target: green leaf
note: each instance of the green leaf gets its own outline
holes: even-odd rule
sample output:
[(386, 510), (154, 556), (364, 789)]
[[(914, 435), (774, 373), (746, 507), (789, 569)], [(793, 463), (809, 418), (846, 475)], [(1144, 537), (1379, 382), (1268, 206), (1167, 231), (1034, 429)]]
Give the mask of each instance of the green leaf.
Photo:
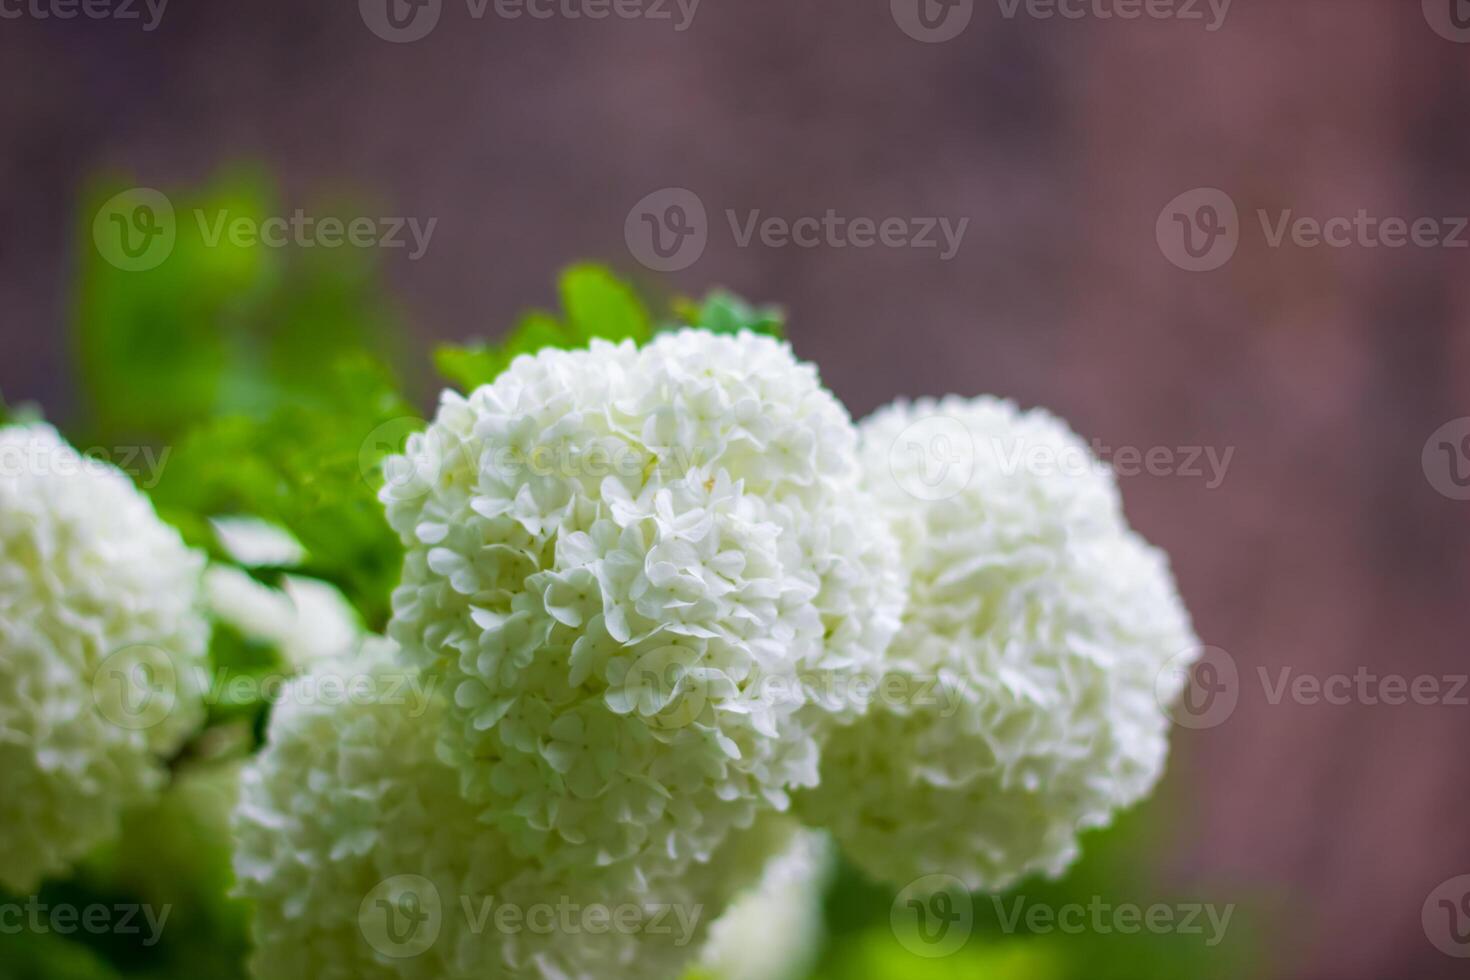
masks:
[(434, 353), (435, 366), (441, 375), (467, 392), (494, 380), (518, 355), (535, 353), (545, 348), (572, 349), (586, 347), (593, 339), (645, 343), (652, 334), (652, 316), (633, 288), (602, 266), (583, 262), (567, 268), (559, 278), (559, 291), (564, 311), (564, 321), (543, 310), (532, 310), (522, 315), (512, 330), (497, 342), (479, 341), (461, 345), (441, 345)]
[(676, 301), (675, 313), (683, 323), (717, 333), (735, 333), (746, 330), (779, 338), (784, 337), (785, 312), (778, 307), (772, 306), (757, 307), (727, 290), (713, 290), (702, 303), (687, 300)]
[(560, 279), (560, 296), (566, 316), (566, 330), (581, 344), (599, 338), (615, 341), (630, 339), (641, 345), (652, 335), (652, 320), (647, 309), (630, 284), (618, 279), (607, 267), (583, 262), (564, 271)]
[(464, 391), (468, 392), (493, 380), (500, 373), (502, 360), (499, 351), (481, 343), (462, 346), (446, 344), (438, 346), (433, 353), (435, 366), (440, 375)]

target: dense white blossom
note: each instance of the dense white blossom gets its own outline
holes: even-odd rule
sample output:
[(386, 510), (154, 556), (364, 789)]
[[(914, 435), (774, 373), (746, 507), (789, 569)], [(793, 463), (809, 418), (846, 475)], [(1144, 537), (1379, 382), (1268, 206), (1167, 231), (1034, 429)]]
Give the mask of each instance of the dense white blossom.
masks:
[(383, 502), (409, 550), (390, 632), (416, 664), (447, 681), (453, 707), (442, 750), (463, 775), (462, 789), (509, 838), (515, 851), (554, 869), (606, 868), (638, 877), (705, 860), (733, 828), (747, 826), (761, 811), (786, 809), (791, 789), (814, 783), (826, 719), (857, 714), (845, 677), (878, 660), (897, 626), (903, 589), (891, 539), (858, 485), (854, 428), (845, 411), (784, 343), (750, 334), (723, 336), (686, 330), (662, 335), (643, 349), (595, 341), (589, 351), (548, 350), (519, 358), (498, 379), (465, 397), (446, 392), (434, 423), (387, 464)]
[[(863, 721), (839, 731), (823, 754), (821, 786), (801, 799), (806, 819), (831, 829), (852, 859), (874, 876), (901, 885), (928, 874), (951, 874), (972, 888), (1001, 889), (1026, 872), (1059, 873), (1075, 858), (1079, 831), (1108, 823), (1115, 811), (1147, 795), (1163, 769), (1167, 747), (1167, 706), (1180, 686), (1164, 664), (1198, 645), (1164, 557), (1126, 527), (1113, 476), (1063, 423), (1043, 412), (1020, 413), (1007, 401), (948, 399), (890, 406), (861, 425), (864, 476), (900, 539), (911, 586), (903, 627), (889, 650), (885, 682), (913, 697), (879, 701)], [(959, 467), (961, 479), (948, 479), (945, 466)]]
[[(443, 698), (406, 678), (391, 649), (377, 644), (361, 657), (319, 663), (299, 681), (272, 718), (267, 746), (244, 772), (236, 823), (236, 874), (242, 893), (254, 904), (252, 974), (265, 980), (286, 977), (349, 980), (404, 977), (419, 980), (606, 980), (677, 977), (698, 952), (708, 925), (789, 840), (789, 829), (764, 820), (730, 838), (709, 864), (693, 865), (678, 879), (649, 877), (636, 889), (578, 875), (554, 876), (511, 854), (507, 841), (458, 793), (458, 773), (437, 758), (434, 743), (447, 709)], [(343, 700), (318, 695), (331, 689), (372, 694)]]
[(24, 892), (115, 834), (123, 807), (147, 801), (165, 781), (162, 761), (201, 720), (207, 626), (197, 608), (203, 557), (184, 546), (178, 533), (159, 520), (148, 500), (115, 467), (81, 457), (46, 425), (0, 428), (0, 884)]

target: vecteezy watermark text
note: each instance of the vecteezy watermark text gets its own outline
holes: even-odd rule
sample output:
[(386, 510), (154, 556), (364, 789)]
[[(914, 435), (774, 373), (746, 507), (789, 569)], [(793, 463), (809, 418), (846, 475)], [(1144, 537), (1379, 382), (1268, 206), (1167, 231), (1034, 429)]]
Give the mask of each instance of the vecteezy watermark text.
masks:
[[(1039, 21), (1077, 21), (1086, 20), (1107, 21), (1172, 20), (1203, 23), (1206, 31), (1215, 32), (1223, 26), (1233, 0), (995, 0), (1000, 14), (1006, 21), (1022, 17)], [(911, 38), (926, 43), (940, 43), (954, 39), (964, 33), (975, 14), (976, 0), (890, 0), (892, 17), (900, 29)]]
[[(691, 27), (702, 0), (464, 0), (465, 11), (470, 19), (478, 22), (491, 15), (500, 20), (512, 21), (523, 20), (640, 20), (671, 24), (676, 32), (682, 33)], [(363, 22), (374, 35), (393, 43), (410, 43), (424, 38), (436, 28), (444, 12), (445, 0), (359, 0), (359, 9)]]
[(22, 19), (67, 21), (76, 19), (130, 21), (139, 22), (143, 31), (152, 33), (159, 25), (170, 0), (0, 0), (0, 20), (18, 20)]
[(1062, 19), (1066, 20), (1131, 21), (1143, 19), (1156, 20), (1202, 21), (1206, 31), (1213, 33), (1223, 26), (1233, 0), (996, 0), (1004, 19), (1011, 20), (1021, 15), (1038, 20)]
[(141, 945), (152, 948), (159, 941), (172, 909), (171, 903), (156, 907), (149, 904), (125, 903), (108, 904), (94, 903), (82, 906), (66, 903), (46, 903), (33, 895), (23, 901), (0, 901), (0, 935), (17, 935), (23, 933), (69, 935), (77, 934), (142, 936)]
[(116, 468), (132, 478), (141, 489), (150, 490), (156, 488), (173, 447), (132, 446), (92, 447), (74, 452), (68, 447), (53, 447), (36, 444), (13, 444), (0, 448), (0, 478), (14, 478), (24, 476), (74, 476), (90, 469)]
[(1235, 908), (1234, 904), (1218, 905), (1198, 902), (1140, 904), (1127, 902), (1113, 903), (1096, 894), (1086, 903), (1067, 903), (1059, 905), (1029, 901), (1022, 895), (1009, 900), (993, 894), (990, 898), (1002, 931), (1007, 934), (1017, 933), (1081, 935), (1138, 934), (1200, 936), (1206, 948), (1218, 946), (1224, 939)]
[(1015, 439), (995, 438), (992, 447), (1002, 473), (1010, 477), (1022, 472), (1044, 477), (1053, 475), (1081, 476), (1089, 472), (1112, 472), (1120, 477), (1146, 475), (1158, 477), (1169, 476), (1204, 480), (1205, 489), (1216, 489), (1223, 483), (1235, 452), (1235, 447), (1191, 446), (1114, 447), (1094, 438), (1089, 445), (1060, 446)]
[(263, 247), (336, 248), (346, 246), (361, 248), (410, 248), (407, 257), (411, 261), (421, 258), (427, 249), (438, 219), (430, 218), (422, 222), (416, 217), (372, 217), (362, 216), (346, 219), (334, 216), (315, 217), (298, 208), (289, 215), (260, 218), (248, 215), (235, 215), (225, 209), (214, 212), (196, 208), (193, 213), (202, 239), (208, 247), (216, 247), (223, 241), (240, 248)]
[(921, 417), (900, 432), (889, 448), (890, 473), (897, 485), (915, 498), (934, 501), (947, 499), (964, 491), (972, 482), (978, 464), (1009, 478), (1024, 474), (1042, 478), (1113, 474), (1119, 477), (1152, 476), (1202, 480), (1206, 489), (1216, 489), (1224, 482), (1236, 449), (1197, 445), (1161, 446), (1113, 446), (1094, 438), (1090, 444), (1008, 438), (977, 439), (961, 420), (939, 413)]
[(409, 718), (418, 718), (427, 711), (435, 689), (435, 681), (411, 670), (367, 673), (312, 673), (296, 676), (275, 672), (259, 675), (222, 667), (209, 674), (182, 666), (167, 650), (150, 644), (135, 644), (114, 651), (100, 663), (92, 678), (93, 699), (99, 715), (120, 729), (137, 731), (154, 728), (172, 717), (176, 709), (197, 699), (210, 706), (267, 703), (315, 704), (324, 706), (369, 705), (400, 707)]
[(581, 934), (661, 937), (681, 949), (693, 941), (703, 914), (703, 904), (657, 903), (623, 903), (614, 905), (578, 902), (567, 896), (530, 903), (506, 902), (493, 895), (459, 896), (457, 903), (448, 903), (434, 882), (417, 874), (400, 874), (382, 880), (368, 892), (359, 906), (358, 925), (366, 941), (381, 954), (398, 960), (423, 954), (439, 940), (448, 916), (457, 915), (462, 919), (455, 933), (479, 936), (491, 931), (503, 935), (563, 936)]

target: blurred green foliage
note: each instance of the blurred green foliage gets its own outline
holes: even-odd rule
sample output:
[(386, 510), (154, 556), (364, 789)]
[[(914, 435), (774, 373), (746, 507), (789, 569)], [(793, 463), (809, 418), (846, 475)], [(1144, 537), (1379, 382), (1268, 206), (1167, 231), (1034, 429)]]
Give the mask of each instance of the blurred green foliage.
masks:
[[(1110, 980), (1236, 980), (1261, 973), (1261, 923), (1257, 896), (1171, 887), (1157, 876), (1159, 859), (1168, 851), (1159, 826), (1167, 800), (1156, 800), (1122, 816), (1112, 827), (1083, 836), (1083, 857), (1058, 881), (1030, 877), (1005, 893), (972, 895), (973, 926), (966, 942), (952, 954), (929, 959), (903, 946), (890, 922), (896, 890), (870, 882), (848, 864), (843, 866), (827, 896), (828, 945), (813, 980)], [(1180, 928), (1123, 930), (1113, 914), (1122, 907), (1146, 910), (1156, 905), (1167, 908)], [(1218, 936), (1206, 912), (1191, 913), (1193, 906), (1213, 905), (1220, 918), (1230, 906), (1228, 922)], [(1030, 929), (1028, 911), (1040, 908), (1048, 913), (1039, 931)], [(1070, 908), (1066, 931), (1057, 925), (1056, 914)]]
[(729, 292), (715, 290), (702, 303), (680, 298), (672, 301), (670, 315), (660, 320), (632, 285), (620, 279), (604, 266), (583, 262), (567, 268), (559, 278), (559, 293), (563, 311), (561, 317), (541, 309), (525, 312), (510, 332), (496, 342), (481, 341), (466, 345), (440, 345), (433, 358), (441, 375), (467, 392), (494, 379), (518, 356), (549, 348), (573, 349), (586, 346), (594, 339), (645, 342), (657, 331), (692, 325), (720, 333), (733, 333), (743, 329), (783, 337), (784, 315), (774, 307), (757, 308)]

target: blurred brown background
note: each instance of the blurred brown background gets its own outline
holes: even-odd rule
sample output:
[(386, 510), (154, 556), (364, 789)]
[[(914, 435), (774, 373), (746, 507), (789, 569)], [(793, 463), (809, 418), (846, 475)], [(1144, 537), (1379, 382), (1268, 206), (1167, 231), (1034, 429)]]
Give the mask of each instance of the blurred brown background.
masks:
[[(1470, 505), (1436, 492), (1420, 461), (1429, 434), (1470, 409), (1470, 248), (1271, 245), (1255, 214), (1440, 217), (1470, 214), (1470, 47), (1439, 36), (1414, 0), (1235, 0), (1216, 31), (1204, 20), (1007, 17), (999, 0), (976, 0), (968, 28), (946, 43), (922, 43), (903, 32), (887, 0), (704, 0), (687, 31), (672, 21), (471, 18), (462, 0), (446, 0), (438, 27), (414, 44), (381, 41), (351, 3), (176, 4), (153, 31), (115, 21), (0, 19), (0, 386), (9, 400), (36, 399), (63, 420), (72, 401), (64, 348), (80, 186), (101, 169), (161, 188), (200, 182), (238, 158), (258, 160), (280, 177), (289, 207), (346, 186), (381, 202), (384, 214), (439, 218), (427, 255), (389, 254), (385, 265), (423, 343), (502, 330), (522, 307), (550, 302), (553, 270), (575, 257), (601, 258), (644, 276), (623, 238), (630, 207), (661, 187), (693, 189), (709, 210), (709, 248), (672, 281), (693, 292), (717, 283), (789, 307), (794, 344), (858, 416), (899, 394), (995, 392), (1052, 408), (1107, 446), (1234, 449), (1223, 483), (1177, 473), (1123, 479), (1131, 519), (1171, 553), (1204, 639), (1232, 655), (1243, 677), (1238, 709), (1216, 728), (1176, 731), (1170, 790), (1185, 807), (1170, 866), (1181, 880), (1231, 881), (1281, 900), (1285, 974), (1301, 978), (1461, 977), (1464, 965), (1433, 948), (1419, 915), (1436, 885), (1470, 869), (1469, 706), (1271, 704), (1256, 672), (1463, 674)], [(845, 216), (970, 218), (961, 250), (948, 262), (931, 249), (738, 246), (723, 211), (818, 217), (830, 208)], [(1196, 187), (1222, 188), (1239, 208), (1239, 248), (1223, 267), (1200, 273), (1176, 268), (1156, 238), (1156, 220), (1169, 200)]]

